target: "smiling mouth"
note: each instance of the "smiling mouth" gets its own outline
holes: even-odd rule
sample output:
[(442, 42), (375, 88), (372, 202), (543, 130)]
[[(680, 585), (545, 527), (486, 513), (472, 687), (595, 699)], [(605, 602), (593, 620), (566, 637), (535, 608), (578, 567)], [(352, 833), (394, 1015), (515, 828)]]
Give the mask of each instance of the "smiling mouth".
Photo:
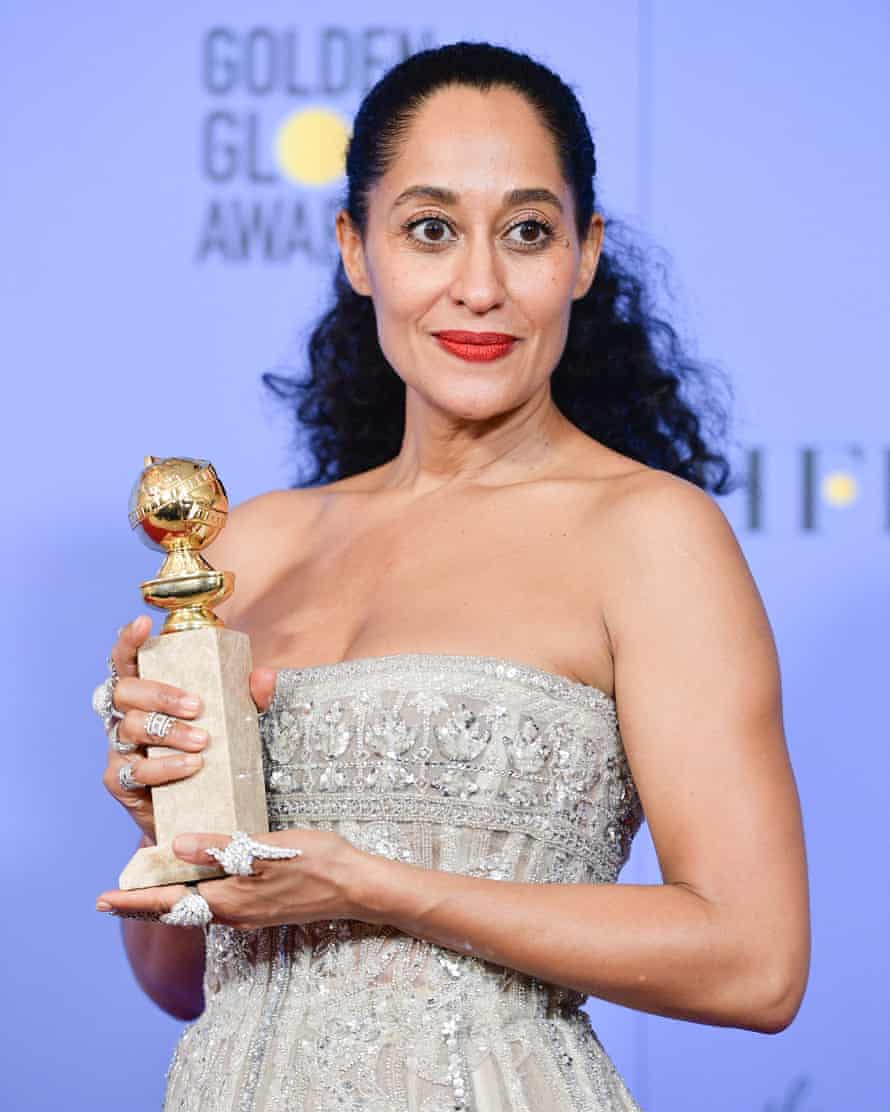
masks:
[(451, 354), (466, 361), (477, 362), (491, 361), (507, 355), (519, 338), (508, 334), (485, 332), (454, 331), (449, 330), (433, 334), (441, 347)]

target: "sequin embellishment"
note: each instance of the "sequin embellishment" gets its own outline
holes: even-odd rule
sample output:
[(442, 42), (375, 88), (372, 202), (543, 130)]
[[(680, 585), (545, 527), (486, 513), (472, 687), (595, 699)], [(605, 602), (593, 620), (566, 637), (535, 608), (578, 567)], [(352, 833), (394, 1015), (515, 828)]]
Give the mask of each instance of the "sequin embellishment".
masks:
[[(401, 654), (279, 672), (273, 702), (260, 720), (271, 829), (310, 827), (336, 830), (360, 849), (392, 860), (494, 880), (542, 883), (610, 883), (616, 880), (643, 816), (619, 734), (615, 703), (606, 693), (532, 667), (496, 658), (432, 654)], [(164, 1112), (359, 1112), (470, 1112), (474, 1110), (640, 1112), (589, 1023), (580, 993), (378, 925), (338, 919), (243, 933), (214, 923), (208, 929), (204, 1014), (184, 1031), (170, 1067)]]

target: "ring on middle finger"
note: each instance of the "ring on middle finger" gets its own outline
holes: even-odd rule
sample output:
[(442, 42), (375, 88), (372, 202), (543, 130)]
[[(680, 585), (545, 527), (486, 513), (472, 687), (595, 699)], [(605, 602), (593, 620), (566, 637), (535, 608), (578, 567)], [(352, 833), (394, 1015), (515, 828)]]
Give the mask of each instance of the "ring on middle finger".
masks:
[(165, 738), (170, 731), (175, 722), (174, 718), (161, 712), (153, 711), (147, 715), (144, 726), (145, 733), (150, 736), (161, 738)]

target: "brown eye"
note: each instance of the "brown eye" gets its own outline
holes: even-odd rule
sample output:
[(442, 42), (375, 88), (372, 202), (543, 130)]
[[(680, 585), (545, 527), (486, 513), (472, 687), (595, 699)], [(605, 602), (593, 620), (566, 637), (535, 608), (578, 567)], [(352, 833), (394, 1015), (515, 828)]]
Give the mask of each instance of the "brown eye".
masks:
[[(405, 228), (405, 232), (408, 238), (422, 245), (430, 245), (448, 242), (443, 232), (450, 226), (441, 218), (426, 217), (409, 223)], [(414, 229), (424, 226), (427, 226), (422, 237), (414, 235)]]
[(544, 246), (552, 237), (552, 228), (542, 221), (534, 219), (528, 219), (513, 225), (509, 231), (513, 232), (519, 229), (520, 238), (518, 242), (522, 245), (529, 248), (536, 248)]

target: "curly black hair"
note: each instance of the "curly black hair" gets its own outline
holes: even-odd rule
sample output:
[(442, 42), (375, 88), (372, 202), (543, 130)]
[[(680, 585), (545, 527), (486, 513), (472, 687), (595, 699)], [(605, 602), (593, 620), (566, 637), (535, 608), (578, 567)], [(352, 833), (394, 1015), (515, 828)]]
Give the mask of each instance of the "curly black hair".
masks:
[[(604, 215), (604, 243), (589, 293), (573, 302), (565, 348), (551, 376), (552, 400), (566, 417), (593, 439), (646, 465), (674, 473), (715, 494), (728, 494), (739, 485), (718, 443), (706, 441), (704, 418), (717, 442), (725, 436), (728, 414), (710, 388), (715, 368), (691, 359), (672, 325), (655, 314), (647, 277), (650, 270), (645, 251), (617, 231), (628, 226)], [(366, 94), (357, 113), (346, 156), (347, 189), (342, 203), (362, 237), (366, 236), (369, 191), (393, 163), (415, 115), (433, 91), (455, 84), (488, 91), (492, 86), (514, 88), (530, 102), (553, 137), (564, 179), (572, 189), (579, 238), (584, 239), (594, 208), (595, 147), (584, 113), (574, 93), (555, 73), (526, 54), (488, 43), (462, 41), (415, 53), (389, 70)], [(264, 385), (293, 408), (297, 423), (297, 446), (314, 460), (314, 472), (300, 475), (293, 486), (311, 486), (363, 472), (393, 459), (400, 450), (404, 430), (405, 386), (380, 349), (372, 300), (353, 291), (340, 259), (333, 280), (333, 305), (316, 323), (308, 340), (309, 374), (265, 372)], [(680, 393), (695, 377), (705, 389), (697, 411)]]

